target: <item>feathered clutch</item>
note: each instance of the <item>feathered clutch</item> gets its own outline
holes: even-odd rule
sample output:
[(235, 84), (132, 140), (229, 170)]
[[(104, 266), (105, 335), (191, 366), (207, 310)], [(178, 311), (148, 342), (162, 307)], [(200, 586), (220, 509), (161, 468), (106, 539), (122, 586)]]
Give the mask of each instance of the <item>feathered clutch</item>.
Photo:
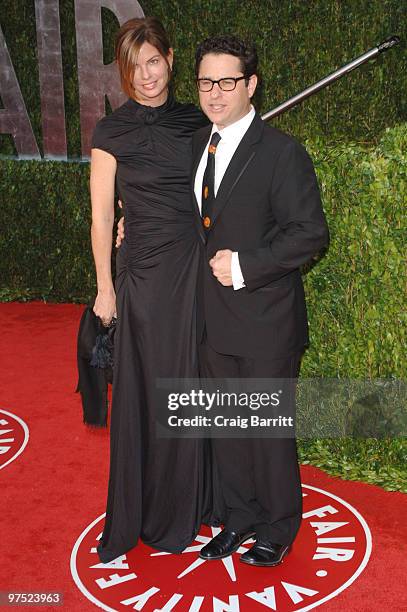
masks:
[(88, 425), (106, 427), (107, 423), (108, 402), (107, 397), (108, 383), (112, 383), (113, 375), (113, 358), (114, 346), (113, 342), (116, 326), (116, 319), (113, 319), (109, 327), (105, 327), (93, 311), (93, 306), (87, 306), (82, 315), (78, 331), (77, 344), (78, 383), (76, 391), (81, 393), (83, 412), (83, 422)]

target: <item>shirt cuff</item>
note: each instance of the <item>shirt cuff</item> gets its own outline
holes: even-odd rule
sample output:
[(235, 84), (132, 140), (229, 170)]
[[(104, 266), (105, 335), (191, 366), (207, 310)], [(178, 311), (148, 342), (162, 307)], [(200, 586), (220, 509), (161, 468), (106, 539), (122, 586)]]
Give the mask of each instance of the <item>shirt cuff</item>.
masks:
[(231, 267), (232, 281), (234, 290), (238, 290), (246, 286), (245, 284), (240, 265), (238, 254), (238, 252), (233, 252), (232, 255)]

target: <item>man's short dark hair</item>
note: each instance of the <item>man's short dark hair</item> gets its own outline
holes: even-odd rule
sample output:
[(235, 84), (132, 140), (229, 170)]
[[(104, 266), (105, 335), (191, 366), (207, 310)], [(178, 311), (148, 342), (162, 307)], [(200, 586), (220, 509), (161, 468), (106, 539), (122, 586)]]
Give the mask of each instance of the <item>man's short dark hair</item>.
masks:
[[(204, 56), (209, 53), (218, 54), (225, 54), (232, 55), (240, 59), (241, 70), (246, 79), (257, 73), (258, 58), (256, 49), (254, 45), (245, 42), (236, 36), (232, 35), (223, 35), (209, 38), (203, 41), (197, 48), (195, 58), (195, 67), (196, 77), (198, 77), (200, 64)], [(224, 75), (228, 77), (233, 75)]]

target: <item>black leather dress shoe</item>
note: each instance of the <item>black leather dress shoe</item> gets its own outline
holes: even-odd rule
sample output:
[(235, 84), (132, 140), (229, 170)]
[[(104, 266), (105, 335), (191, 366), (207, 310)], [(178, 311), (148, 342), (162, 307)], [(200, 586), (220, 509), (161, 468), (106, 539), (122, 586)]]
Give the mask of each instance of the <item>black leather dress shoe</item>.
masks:
[(258, 540), (252, 547), (251, 549), (240, 556), (240, 561), (251, 565), (260, 566), (275, 566), (281, 563), (291, 547), (287, 545), (283, 545), (260, 540)]
[(199, 554), (200, 558), (207, 560), (221, 559), (228, 556), (237, 550), (244, 541), (254, 536), (254, 532), (239, 533), (226, 529), (224, 529), (207, 544), (202, 548)]

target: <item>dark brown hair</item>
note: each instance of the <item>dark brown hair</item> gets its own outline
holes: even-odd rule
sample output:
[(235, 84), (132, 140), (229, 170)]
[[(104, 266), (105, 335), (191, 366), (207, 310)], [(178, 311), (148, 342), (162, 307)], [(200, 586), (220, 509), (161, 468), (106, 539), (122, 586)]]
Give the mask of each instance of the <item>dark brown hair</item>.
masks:
[(143, 43), (147, 42), (156, 47), (160, 54), (166, 60), (170, 79), (171, 69), (168, 58), (171, 46), (166, 32), (161, 22), (156, 17), (147, 17), (145, 18), (133, 18), (124, 23), (116, 35), (116, 44), (115, 57), (118, 65), (120, 76), (122, 89), (128, 96), (134, 98), (134, 89), (132, 84), (134, 69), (137, 62), (138, 54)]
[(204, 56), (209, 53), (218, 54), (226, 54), (235, 56), (240, 60), (241, 70), (246, 78), (246, 82), (252, 75), (257, 74), (258, 58), (255, 46), (246, 42), (234, 35), (221, 35), (209, 38), (203, 41), (197, 48), (195, 56), (195, 67), (196, 77), (198, 77), (200, 64)]

